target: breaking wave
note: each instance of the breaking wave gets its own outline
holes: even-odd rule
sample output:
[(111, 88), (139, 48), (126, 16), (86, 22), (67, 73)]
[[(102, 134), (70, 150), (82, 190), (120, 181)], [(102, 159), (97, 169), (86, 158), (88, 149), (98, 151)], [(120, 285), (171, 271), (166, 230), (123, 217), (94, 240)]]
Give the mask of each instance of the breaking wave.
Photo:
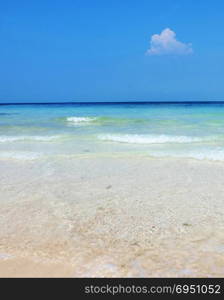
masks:
[(158, 157), (163, 158), (167, 157), (176, 158), (188, 158), (200, 160), (219, 161), (224, 161), (224, 151), (221, 149), (198, 149), (196, 150), (189, 151), (187, 152), (183, 151), (178, 153), (179, 152), (173, 152), (173, 153), (169, 151), (159, 152), (160, 151), (154, 152), (150, 152), (149, 155), (153, 157)]
[(95, 117), (68, 117), (66, 118), (67, 122), (69, 122), (75, 124), (83, 124), (92, 122), (97, 120), (97, 118)]
[(116, 142), (122, 143), (139, 144), (155, 144), (176, 143), (191, 143), (202, 142), (209, 139), (196, 137), (186, 136), (182, 136), (162, 135), (148, 135), (128, 134), (121, 135), (109, 134), (105, 134), (103, 135), (99, 135), (98, 137), (100, 140)]
[(3, 152), (0, 152), (0, 159), (7, 159), (24, 160), (33, 160), (38, 159), (44, 156), (43, 155), (43, 154), (35, 152), (21, 151), (7, 151)]
[(46, 142), (50, 142), (56, 140), (60, 138), (60, 136), (0, 136), (0, 143), (14, 142), (21, 141), (29, 141)]

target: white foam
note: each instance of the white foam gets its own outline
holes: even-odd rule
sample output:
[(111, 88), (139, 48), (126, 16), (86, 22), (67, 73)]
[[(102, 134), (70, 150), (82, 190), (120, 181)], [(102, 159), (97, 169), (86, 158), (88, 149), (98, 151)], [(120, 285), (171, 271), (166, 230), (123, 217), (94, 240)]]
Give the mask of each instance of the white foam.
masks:
[(99, 135), (98, 138), (105, 141), (110, 141), (123, 143), (138, 144), (154, 144), (175, 143), (190, 143), (203, 141), (203, 139), (201, 138), (186, 136), (182, 136), (162, 135), (146, 135), (130, 134), (122, 135), (106, 134), (104, 135)]
[(215, 149), (211, 150), (207, 149), (201, 150), (197, 149), (199, 150), (194, 150), (186, 152), (187, 151), (175, 152), (165, 151), (163, 152), (158, 151), (156, 152), (150, 152), (149, 155), (153, 157), (163, 157), (182, 158), (191, 158), (199, 160), (203, 160), (220, 161), (224, 161), (224, 151), (221, 149)]
[(67, 119), (66, 120), (71, 123), (76, 124), (84, 124), (92, 122), (96, 120), (96, 118), (92, 117), (77, 117), (73, 116), (75, 117), (67, 117)]
[(55, 140), (59, 138), (59, 136), (0, 136), (0, 143), (14, 142), (21, 141), (31, 141), (46, 142)]
[(207, 150), (209, 151), (203, 150), (205, 151), (197, 152), (190, 152), (188, 155), (189, 158), (194, 158), (200, 160), (205, 160), (220, 161), (224, 161), (224, 151), (220, 150)]
[(9, 151), (5, 152), (0, 152), (0, 159), (8, 159), (25, 160), (34, 160), (39, 158), (43, 156), (43, 154), (35, 152), (28, 152), (12, 151)]

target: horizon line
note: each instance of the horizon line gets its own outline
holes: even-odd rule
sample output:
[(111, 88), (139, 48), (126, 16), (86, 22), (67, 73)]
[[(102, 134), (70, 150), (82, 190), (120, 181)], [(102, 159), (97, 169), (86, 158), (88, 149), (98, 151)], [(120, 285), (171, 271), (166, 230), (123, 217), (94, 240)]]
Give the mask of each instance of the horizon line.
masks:
[(187, 100), (183, 101), (80, 101), (74, 101), (54, 102), (4, 102), (0, 102), (0, 106), (3, 105), (42, 105), (69, 104), (76, 104), (80, 105), (85, 104), (132, 104), (189, 104), (195, 103), (206, 104), (214, 103), (212, 104), (224, 103), (224, 100), (202, 100), (198, 101)]

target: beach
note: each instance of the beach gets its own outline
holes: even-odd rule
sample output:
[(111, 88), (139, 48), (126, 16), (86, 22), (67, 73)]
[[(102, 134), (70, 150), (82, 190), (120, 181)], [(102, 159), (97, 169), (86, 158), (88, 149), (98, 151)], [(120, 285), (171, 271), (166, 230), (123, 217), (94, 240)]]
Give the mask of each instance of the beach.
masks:
[(224, 241), (223, 237), (224, 221), (223, 201), (224, 195), (223, 179), (224, 175), (224, 103), (59, 103), (51, 104), (0, 105), (0, 277), (184, 277), (224, 277)]
[(223, 204), (224, 190), (223, 186), (224, 166), (222, 162), (213, 162), (190, 159), (157, 158), (103, 155), (85, 153), (79, 157), (42, 159), (26, 161), (3, 159), (0, 165), (1, 198), (0, 213), (0, 277), (7, 277), (174, 277), (223, 277), (224, 263), (223, 216), (224, 218)]

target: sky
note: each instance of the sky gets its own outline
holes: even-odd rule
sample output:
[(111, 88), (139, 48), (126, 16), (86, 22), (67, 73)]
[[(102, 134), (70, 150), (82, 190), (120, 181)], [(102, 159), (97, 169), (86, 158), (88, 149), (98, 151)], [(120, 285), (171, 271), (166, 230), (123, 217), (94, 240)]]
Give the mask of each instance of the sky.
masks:
[(107, 0), (67, 0), (61, 1), (53, 0), (25, 1), (21, 0), (7, 1), (0, 0), (0, 103), (17, 102), (107, 101), (214, 101), (224, 100), (224, 20), (223, 16), (224, 6), (224, 1), (220, 0)]

